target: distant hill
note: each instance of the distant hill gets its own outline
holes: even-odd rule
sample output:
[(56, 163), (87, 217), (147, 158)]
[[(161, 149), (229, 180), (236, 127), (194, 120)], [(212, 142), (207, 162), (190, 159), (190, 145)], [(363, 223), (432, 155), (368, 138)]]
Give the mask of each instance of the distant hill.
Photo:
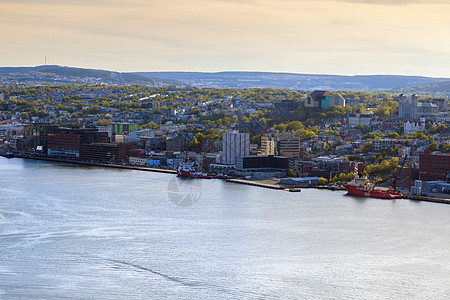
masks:
[(139, 75), (179, 81), (189, 85), (204, 87), (237, 88), (262, 88), (266, 87), (287, 89), (306, 90), (320, 89), (339, 90), (351, 90), (356, 91), (367, 90), (390, 89), (423, 85), (437, 84), (443, 82), (450, 81), (448, 78), (436, 78), (416, 76), (382, 75), (358, 75), (352, 76), (285, 73), (257, 72), (219, 72), (215, 73), (197, 72), (138, 72)]
[(418, 85), (392, 89), (386, 90), (386, 92), (400, 94), (400, 93), (407, 94), (416, 94), (422, 96), (443, 96), (450, 97), (450, 80), (446, 81), (432, 84), (424, 85)]
[(3, 84), (27, 83), (32, 84), (99, 84), (103, 83), (110, 84), (139, 84), (153, 86), (186, 85), (203, 88), (272, 88), (302, 90), (313, 90), (320, 89), (397, 93), (414, 93), (420, 95), (429, 95), (450, 96), (450, 78), (437, 78), (417, 76), (383, 75), (358, 75), (352, 76), (317, 74), (278, 73), (274, 72), (218, 72), (214, 73), (202, 72), (145, 72), (125, 73), (102, 70), (67, 67), (55, 65), (45, 65), (33, 67), (0, 67), (0, 78)]
[(139, 75), (132, 73), (125, 73), (102, 70), (77, 68), (52, 65), (42, 65), (44, 66), (28, 67), (0, 67), (0, 76), (7, 79), (16, 80), (19, 82), (40, 82), (58, 84), (98, 83), (115, 84), (139, 84), (157, 86), (176, 85), (181, 83), (168, 79), (162, 79)]

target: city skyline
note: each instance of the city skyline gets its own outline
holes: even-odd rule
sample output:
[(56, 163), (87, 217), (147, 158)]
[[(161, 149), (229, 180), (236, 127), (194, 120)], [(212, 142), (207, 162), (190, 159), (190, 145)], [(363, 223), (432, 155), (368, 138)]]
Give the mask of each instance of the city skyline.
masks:
[(106, 1), (102, 0), (86, 1), (27, 0), (9, 1), (2, 0), (0, 4), (0, 31), (3, 37), (3, 47), (0, 47), (1, 66), (26, 66), (51, 64), (129, 72), (146, 71), (264, 71), (340, 75), (373, 74), (418, 75), (436, 77), (450, 77), (450, 41), (444, 38), (450, 34), (450, 21), (446, 15), (450, 7), (449, 1), (387, 1), (367, 0), (302, 1), (282, 0), (275, 3), (270, 1), (194, 0), (187, 3), (179, 0), (159, 1)]

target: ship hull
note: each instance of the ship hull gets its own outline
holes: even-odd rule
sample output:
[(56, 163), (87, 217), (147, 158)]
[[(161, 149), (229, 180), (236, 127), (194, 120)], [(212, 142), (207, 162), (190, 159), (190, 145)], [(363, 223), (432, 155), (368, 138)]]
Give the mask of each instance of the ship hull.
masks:
[(366, 189), (346, 184), (344, 184), (344, 186), (347, 190), (348, 194), (351, 195), (369, 197), (385, 199), (399, 199), (403, 197), (402, 193), (389, 191), (387, 190), (383, 190), (375, 188), (371, 189)]
[(214, 177), (209, 175), (201, 174), (192, 173), (192, 172), (184, 170), (178, 170), (178, 175), (182, 177), (191, 178), (209, 179), (213, 179)]

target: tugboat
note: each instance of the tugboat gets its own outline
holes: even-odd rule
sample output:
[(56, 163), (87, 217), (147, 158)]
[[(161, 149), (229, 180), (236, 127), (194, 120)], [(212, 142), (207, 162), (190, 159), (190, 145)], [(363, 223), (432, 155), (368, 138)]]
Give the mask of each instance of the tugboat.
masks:
[(193, 163), (189, 164), (190, 163), (183, 163), (181, 164), (180, 164), (177, 171), (178, 175), (178, 176), (190, 178), (212, 179), (214, 178), (213, 176), (209, 175), (206, 174), (196, 170)]
[(374, 184), (370, 183), (366, 177), (361, 178), (355, 177), (352, 181), (343, 184), (347, 191), (349, 195), (363, 196), (376, 198), (389, 199), (399, 199), (403, 197), (401, 193), (397, 191), (389, 189), (390, 190), (385, 190), (380, 188), (376, 188)]

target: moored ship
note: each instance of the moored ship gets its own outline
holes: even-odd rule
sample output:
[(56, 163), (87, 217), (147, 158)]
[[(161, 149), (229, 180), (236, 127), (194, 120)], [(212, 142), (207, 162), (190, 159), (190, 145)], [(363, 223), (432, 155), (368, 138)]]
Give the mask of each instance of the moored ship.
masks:
[(178, 167), (177, 173), (178, 171), (178, 176), (192, 178), (211, 179), (215, 177), (201, 172), (197, 170), (196, 169), (193, 164), (183, 163)]
[(369, 182), (368, 178), (358, 178), (358, 177), (347, 183), (343, 184), (347, 191), (351, 195), (362, 196), (378, 198), (387, 199), (398, 199), (404, 197), (400, 192), (392, 190), (387, 190), (375, 187), (375, 185)]

